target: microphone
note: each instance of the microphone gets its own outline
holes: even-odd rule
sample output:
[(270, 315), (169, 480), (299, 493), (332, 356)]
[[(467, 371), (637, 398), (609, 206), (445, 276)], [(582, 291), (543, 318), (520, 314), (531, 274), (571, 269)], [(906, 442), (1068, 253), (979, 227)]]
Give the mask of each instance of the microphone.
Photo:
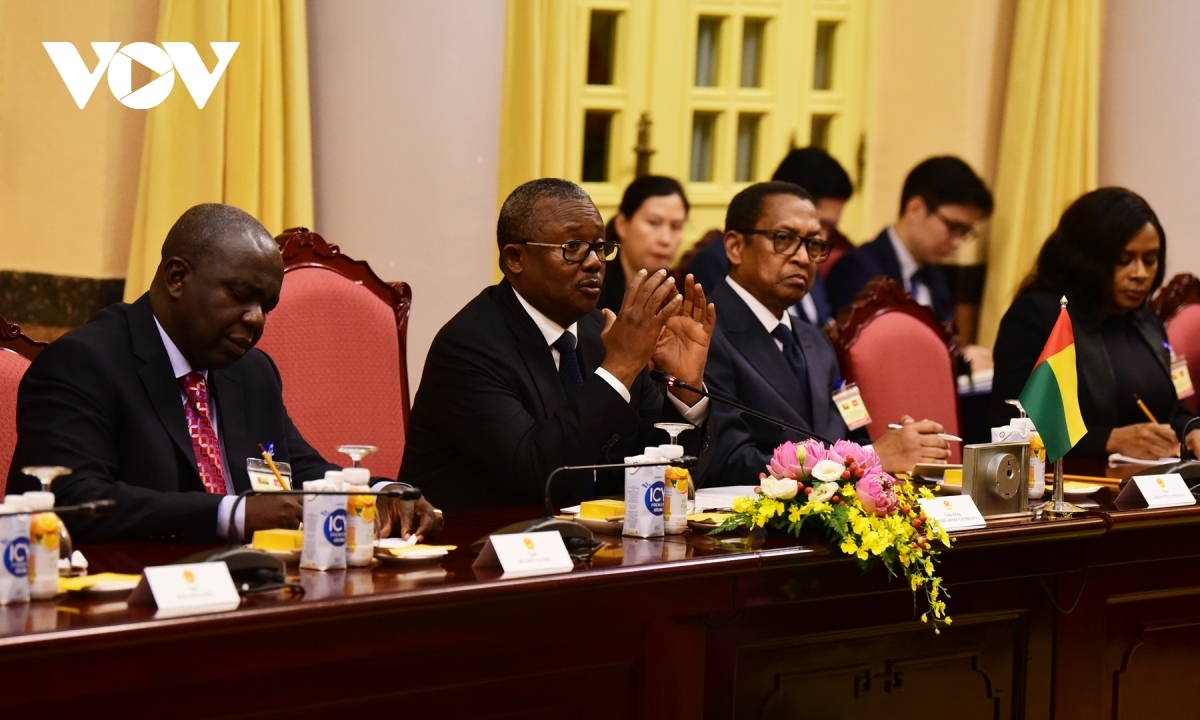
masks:
[(108, 499), (80, 503), (72, 506), (62, 506), (41, 510), (11, 512), (7, 515), (28, 515), (48, 513), (52, 513), (60, 516), (67, 515), (87, 516), (92, 517), (104, 515), (116, 508), (116, 501)]
[(546, 531), (558, 531), (562, 537), (570, 555), (578, 559), (587, 559), (601, 547), (602, 543), (597, 542), (589, 529), (573, 520), (562, 520), (554, 517), (554, 508), (550, 493), (555, 479), (561, 475), (572, 471), (619, 469), (635, 467), (673, 466), (689, 469), (698, 465), (698, 459), (692, 455), (678, 458), (656, 462), (595, 464), (558, 467), (551, 471), (547, 478), (544, 494), (544, 516), (540, 519), (517, 522), (501, 528), (480, 538), (471, 545), (472, 552), (478, 554), (492, 535), (513, 534)]
[(748, 407), (734, 400), (685, 383), (674, 376), (656, 368), (650, 371), (651, 379), (670, 388), (678, 388), (698, 394), (720, 403), (728, 405), (757, 418), (770, 422), (784, 428), (793, 430), (805, 436), (832, 446), (834, 441), (803, 427), (758, 411)]

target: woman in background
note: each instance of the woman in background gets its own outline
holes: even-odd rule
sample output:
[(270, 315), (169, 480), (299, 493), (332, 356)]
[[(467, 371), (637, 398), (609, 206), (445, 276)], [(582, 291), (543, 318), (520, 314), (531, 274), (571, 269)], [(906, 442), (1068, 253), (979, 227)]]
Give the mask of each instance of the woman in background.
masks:
[(607, 263), (604, 282), (596, 309), (608, 308), (614, 312), (619, 311), (628, 281), (642, 268), (650, 273), (669, 268), (682, 241), (683, 229), (688, 217), (689, 205), (682, 186), (674, 179), (662, 176), (644, 176), (636, 179), (626, 188), (620, 204), (618, 213), (609, 223), (606, 230), (606, 239), (619, 241), (621, 246), (615, 262)]
[[(1181, 439), (1193, 454), (1200, 448), (1200, 428), (1183, 435), (1192, 416), (1177, 399), (1169, 368), (1169, 350), (1161, 321), (1145, 306), (1148, 299), (1163, 281), (1166, 252), (1166, 236), (1156, 215), (1143, 198), (1126, 188), (1102, 188), (1081, 196), (1066, 210), (1040, 252), (1035, 267), (1002, 320), (994, 351), (995, 369), (991, 406), (992, 425), (1003, 425), (1016, 413), (1004, 400), (1019, 397), (1059, 315), (1059, 298), (1066, 295), (1074, 333), (1080, 408), (1087, 432), (1068, 457), (1099, 458), (1115, 453), (1147, 459), (1178, 456)], [(1140, 397), (1158, 422), (1150, 422), (1134, 397)]]

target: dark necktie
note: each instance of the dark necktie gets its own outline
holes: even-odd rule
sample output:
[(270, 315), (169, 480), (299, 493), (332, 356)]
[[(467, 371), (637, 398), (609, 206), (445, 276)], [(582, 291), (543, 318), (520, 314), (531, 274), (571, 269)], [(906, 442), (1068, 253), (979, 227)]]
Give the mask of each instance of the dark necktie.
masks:
[(910, 278), (910, 296), (917, 301), (919, 289), (923, 283), (923, 268), (913, 273)]
[(559, 377), (565, 393), (568, 398), (574, 395), (583, 385), (583, 379), (574, 335), (566, 331), (560, 338), (553, 343), (553, 347), (560, 352), (559, 371)]
[(807, 363), (801, 347), (793, 331), (780, 322), (771, 333), (773, 337), (780, 341), (783, 345), (783, 353), (797, 378), (800, 389), (800, 396), (798, 409), (806, 419), (811, 420), (812, 416)]

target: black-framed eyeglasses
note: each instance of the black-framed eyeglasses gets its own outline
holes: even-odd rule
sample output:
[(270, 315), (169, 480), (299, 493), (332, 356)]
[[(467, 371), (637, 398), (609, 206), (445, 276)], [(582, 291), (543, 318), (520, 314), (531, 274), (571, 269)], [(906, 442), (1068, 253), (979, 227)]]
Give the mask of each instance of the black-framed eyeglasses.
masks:
[(976, 238), (977, 233), (975, 227), (972, 225), (960, 222), (947, 217), (935, 209), (934, 213), (946, 227), (952, 237), (961, 237), (968, 240)]
[(561, 248), (564, 260), (570, 263), (579, 263), (585, 261), (590, 253), (595, 252), (601, 261), (610, 261), (616, 258), (621, 244), (615, 241), (598, 241), (590, 243), (580, 240), (572, 240), (559, 244), (525, 241), (512, 244), (521, 244), (540, 247)]
[(828, 258), (831, 246), (824, 236), (820, 234), (805, 236), (795, 231), (787, 230), (775, 230), (749, 229), (740, 231), (743, 235), (765, 235), (772, 240), (775, 252), (789, 257), (797, 252), (802, 244), (805, 246), (810, 261), (820, 264)]

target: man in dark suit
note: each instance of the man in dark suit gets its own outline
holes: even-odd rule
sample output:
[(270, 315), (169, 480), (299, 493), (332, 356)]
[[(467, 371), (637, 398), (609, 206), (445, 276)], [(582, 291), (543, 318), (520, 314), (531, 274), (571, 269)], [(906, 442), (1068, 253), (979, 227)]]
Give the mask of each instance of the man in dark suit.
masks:
[[(227, 536), (230, 522), (247, 538), (257, 529), (298, 527), (303, 514), (300, 497), (265, 494), (246, 498), (232, 519), (234, 494), (251, 489), (246, 460), (261, 457), (257, 444), (273, 444), (275, 460), (291, 464), (295, 486), (336, 469), (306, 443), (284, 410), (279, 373), (267, 354), (252, 348), (261, 337), (266, 316), (277, 304), (284, 271), (279, 249), (265, 228), (247, 213), (230, 206), (206, 203), (187, 210), (168, 233), (150, 290), (132, 304), (114, 304), (46, 348), (26, 371), (19, 388), (17, 414), (18, 440), (8, 480), (8, 492), (37, 488), (37, 481), (21, 474), (21, 466), (62, 465), (74, 471), (52, 484), (59, 506), (100, 499), (116, 500), (115, 512), (98, 518), (66, 517), (76, 542), (155, 539), (210, 541)], [(388, 522), (425, 535), (436, 531), (442, 522), (427, 500), (416, 505), (420, 528), (409, 528), (411, 508), (390, 500), (380, 506)]]
[[(872, 278), (885, 275), (900, 283), (918, 303), (930, 307), (940, 321), (948, 322), (954, 319), (954, 293), (944, 270), (939, 264), (948, 260), (975, 231), (976, 226), (993, 212), (993, 199), (986, 185), (965, 162), (955, 156), (932, 157), (917, 165), (908, 175), (903, 186), (899, 217), (894, 225), (883, 230), (876, 239), (847, 253), (828, 274), (829, 298), (836, 314), (850, 304)], [(974, 365), (981, 361), (990, 366), (990, 354), (983, 348), (969, 346), (964, 352)]]
[[(812, 199), (805, 190), (791, 183), (771, 182), (751, 185), (733, 198), (727, 212), (724, 245), (729, 261), (729, 276), (709, 292), (719, 312), (704, 380), (711, 391), (733, 397), (755, 410), (784, 419), (832, 440), (847, 439), (866, 444), (865, 431), (849, 431), (832, 398), (839, 372), (834, 347), (821, 331), (811, 325), (793, 321), (787, 311), (806, 293), (817, 266), (828, 256), (829, 246), (822, 235)], [(777, 446), (786, 441), (802, 439), (801, 435), (727, 406), (713, 404), (714, 445), (705, 467), (702, 486), (754, 484)], [(900, 419), (903, 428), (885, 433), (874, 446), (886, 471), (907, 471), (917, 462), (942, 462), (948, 455), (947, 443), (936, 435), (944, 428), (933, 421), (915, 422), (907, 416)]]
[[(771, 180), (793, 183), (806, 189), (813, 198), (823, 232), (835, 252), (843, 252), (852, 246), (840, 232), (838, 226), (845, 206), (853, 194), (853, 186), (847, 173), (838, 161), (821, 148), (812, 146), (791, 150), (781, 162)], [(823, 328), (835, 319), (835, 309), (828, 298), (823, 275), (817, 272), (807, 293), (790, 311), (795, 319)], [(706, 287), (715, 288), (728, 272), (728, 262), (722, 240), (718, 239), (701, 249), (689, 265), (688, 271)]]
[[(400, 478), (421, 488), (437, 504), (451, 507), (541, 503), (548, 474), (557, 466), (616, 462), (668, 439), (652, 425), (661, 420), (702, 424), (709, 404), (692, 393), (653, 384), (646, 370), (648, 361), (690, 383), (701, 383), (716, 311), (705, 302), (703, 290), (688, 278), (682, 296), (664, 270), (648, 276), (643, 269), (629, 283), (619, 313), (595, 311), (607, 262), (615, 259), (616, 244), (605, 243), (603, 222), (587, 194), (575, 184), (560, 179), (540, 179), (513, 190), (501, 209), (496, 232), (504, 281), (483, 291), (440, 330), (430, 349), (413, 407)], [(598, 494), (622, 493), (618, 472), (593, 488), (591, 472), (564, 477), (553, 498), (567, 504)], [(699, 445), (698, 432), (688, 432), (684, 444), (694, 451)]]

